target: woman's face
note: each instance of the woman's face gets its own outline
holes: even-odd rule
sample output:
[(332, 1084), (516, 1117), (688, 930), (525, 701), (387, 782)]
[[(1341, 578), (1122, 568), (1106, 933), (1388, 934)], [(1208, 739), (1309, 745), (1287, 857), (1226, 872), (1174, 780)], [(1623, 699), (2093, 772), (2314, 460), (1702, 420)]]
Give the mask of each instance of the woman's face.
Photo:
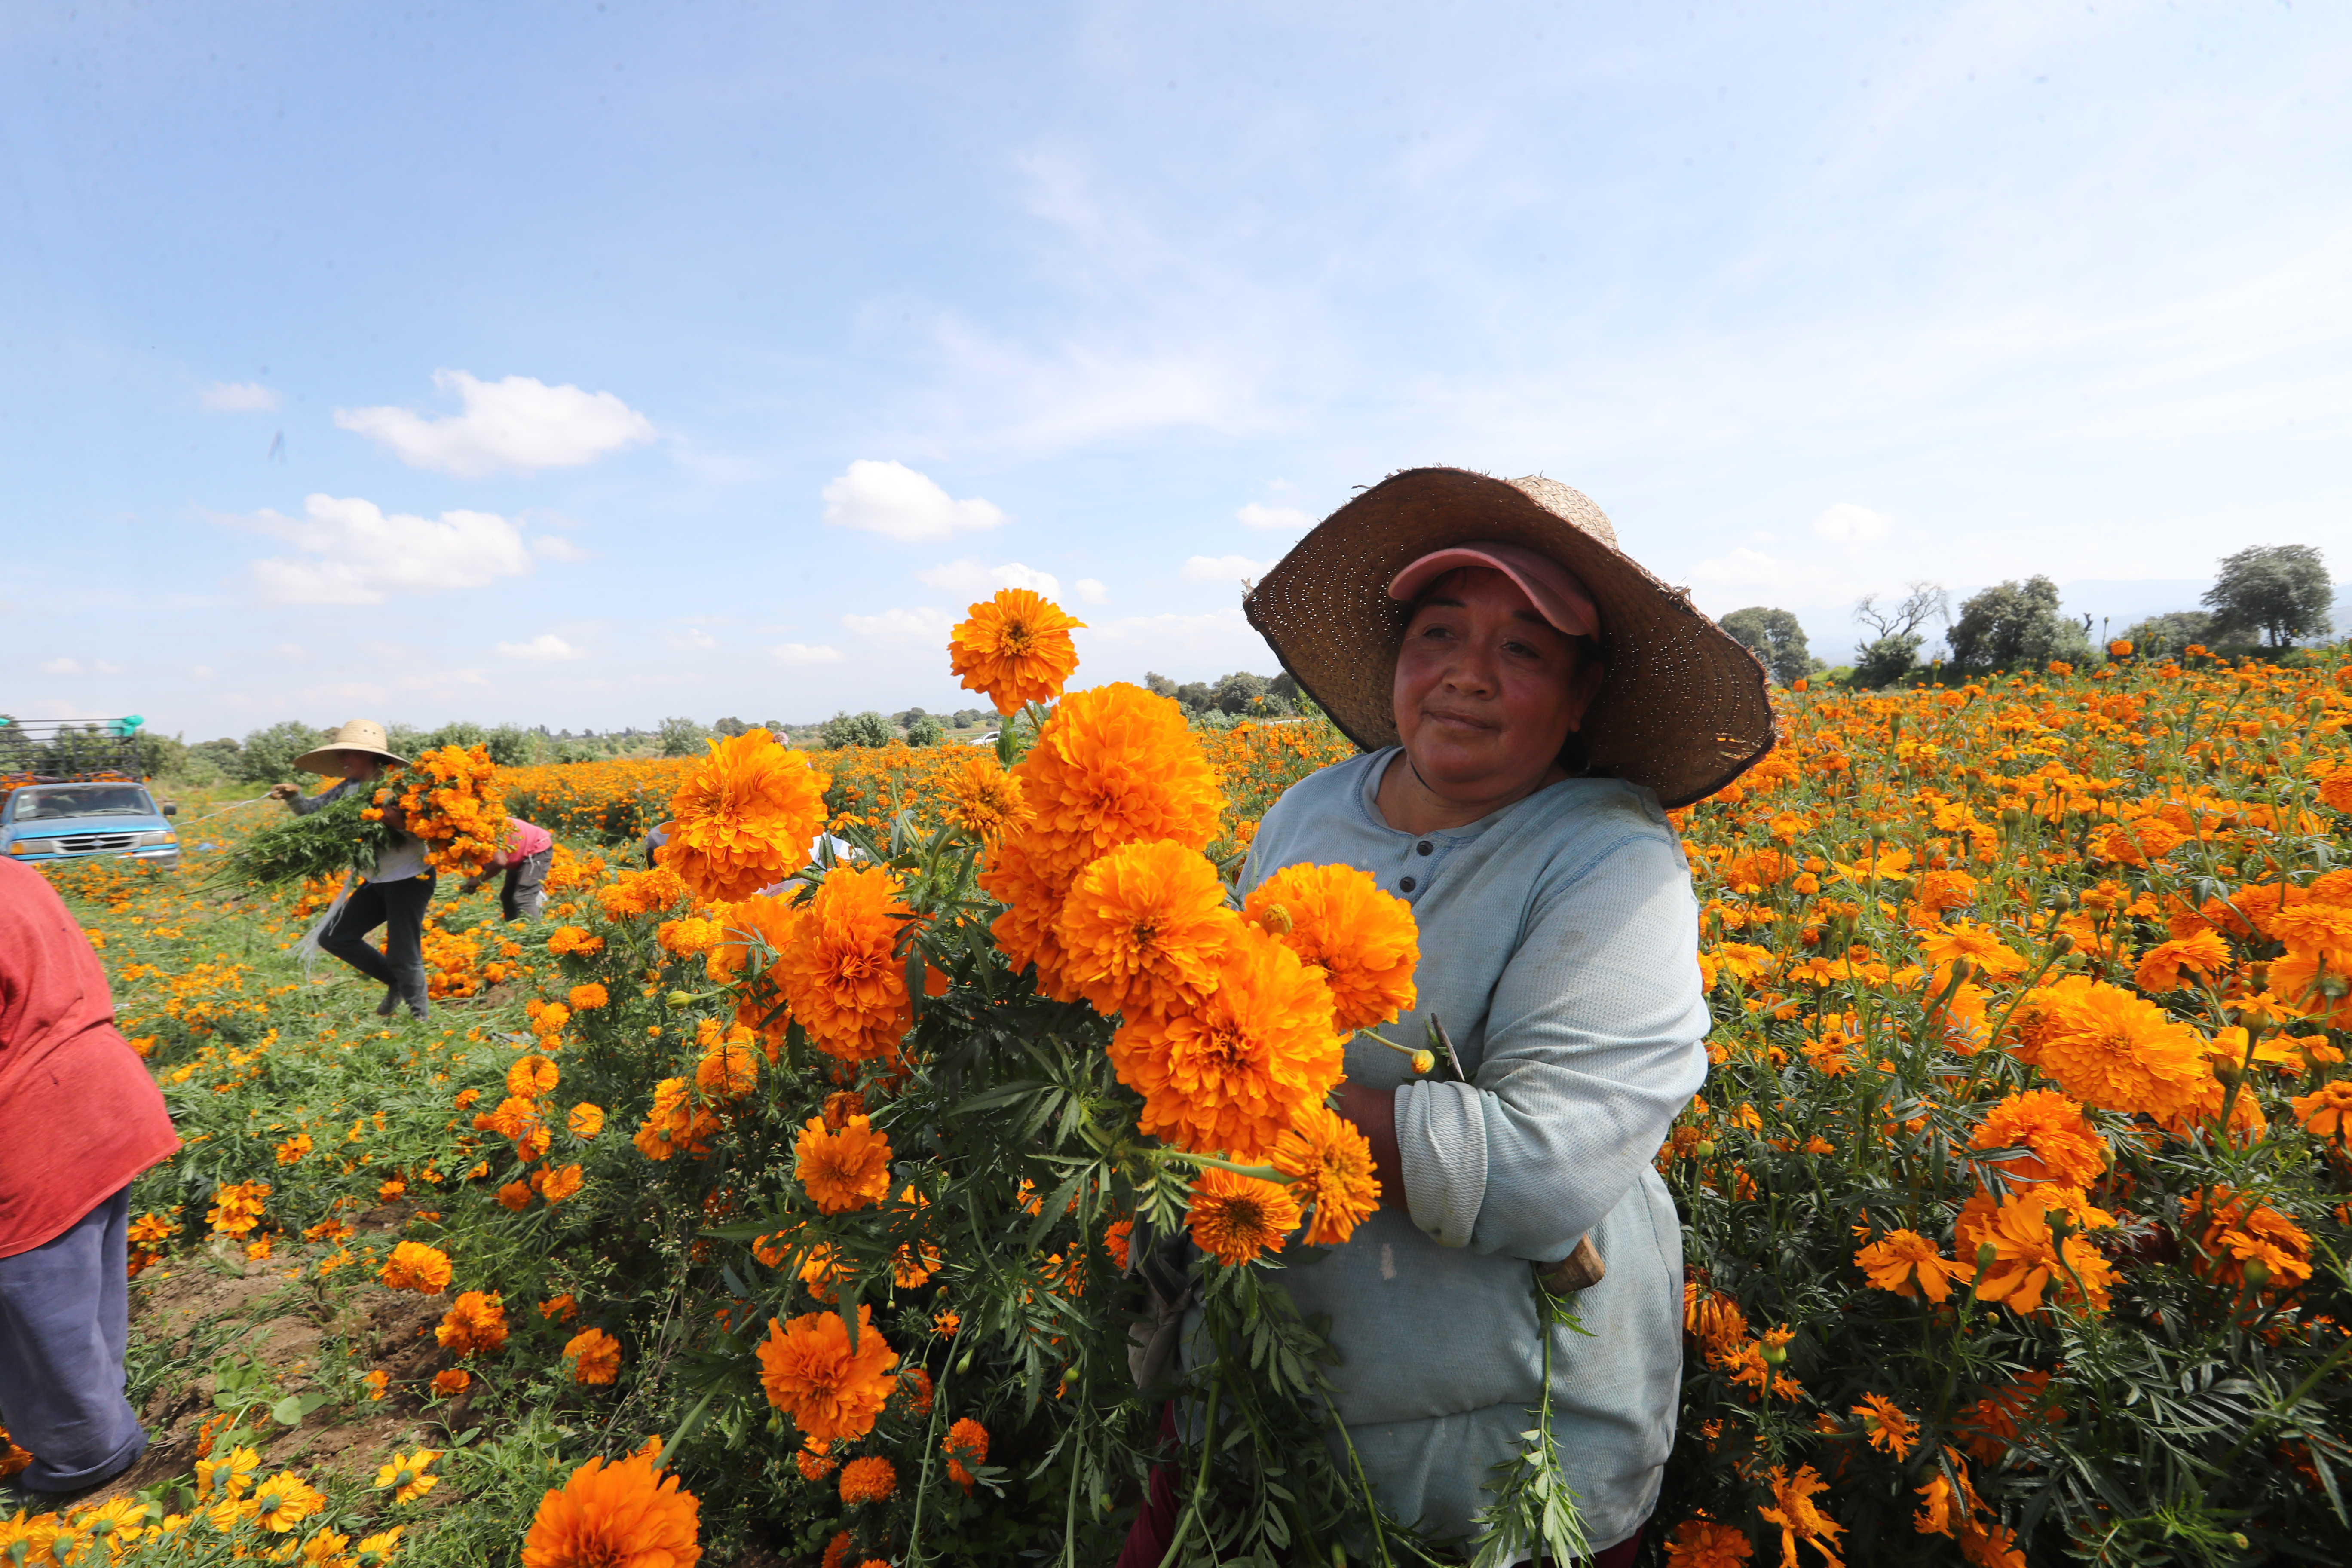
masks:
[(1475, 566), (1450, 573), (1434, 583), (1409, 622), (1395, 668), (1393, 708), (1402, 742), (1423, 783), (1438, 793), (1469, 800), (1528, 794), (1551, 771), (1568, 734), (1578, 728), (1605, 671), (1582, 646), (1546, 622), (1522, 590), (1502, 572)]
[(340, 752), (341, 776), (347, 780), (366, 780), (374, 777), (382, 769), (381, 760), (367, 753), (353, 751)]

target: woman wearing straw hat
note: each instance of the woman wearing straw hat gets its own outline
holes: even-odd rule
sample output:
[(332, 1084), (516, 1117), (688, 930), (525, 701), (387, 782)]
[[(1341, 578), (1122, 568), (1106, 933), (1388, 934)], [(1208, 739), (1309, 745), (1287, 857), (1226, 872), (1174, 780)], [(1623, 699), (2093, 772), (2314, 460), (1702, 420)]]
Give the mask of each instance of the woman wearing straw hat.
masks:
[(1618, 550), (1609, 520), (1576, 489), (1538, 477), (1507, 482), (1456, 468), (1400, 472), (1331, 514), (1249, 593), (1244, 609), (1296, 679), (1367, 753), (1302, 780), (1265, 817), (1244, 873), (1243, 890), (1289, 864), (1353, 864), (1412, 907), (1419, 928), (1418, 1005), (1389, 1036), (1416, 1045), (1441, 1023), (1458, 1068), (1415, 1076), (1404, 1055), (1361, 1037), (1349, 1044), (1340, 1108), (1372, 1143), (1384, 1205), (1327, 1263), (1284, 1277), (1301, 1313), (1329, 1315), (1339, 1415), (1384, 1510), (1444, 1542), (1472, 1535), (1494, 1466), (1517, 1455), (1542, 1392), (1544, 1345), (1529, 1266), (1573, 1298), (1588, 1336), (1551, 1328), (1551, 1429), (1601, 1564), (1631, 1562), (1673, 1443), (1679, 1396), (1683, 1284), (1678, 1215), (1652, 1163), (1672, 1121), (1705, 1079), (1709, 1016), (1696, 963), (1696, 910), (1678, 836), (1663, 811), (1708, 795), (1769, 752), (1774, 734), (1763, 669), (1748, 651)]
[[(387, 987), (377, 1015), (388, 1017), (404, 1000), (419, 1021), (429, 1015), (428, 985), (422, 951), (422, 926), (435, 890), (435, 876), (425, 862), (424, 844), (404, 831), (396, 809), (386, 809), (385, 825), (393, 830), (372, 874), (340, 900), (318, 931), (318, 946)], [(385, 727), (373, 721), (355, 720), (345, 723), (326, 743), (294, 759), (296, 768), (343, 781), (315, 795), (303, 796), (295, 784), (280, 784), (268, 792), (299, 815), (308, 815), (352, 792), (370, 788), (389, 764), (405, 765), (406, 760), (388, 751)], [(381, 952), (365, 940), (380, 925), (385, 929), (385, 946)]]

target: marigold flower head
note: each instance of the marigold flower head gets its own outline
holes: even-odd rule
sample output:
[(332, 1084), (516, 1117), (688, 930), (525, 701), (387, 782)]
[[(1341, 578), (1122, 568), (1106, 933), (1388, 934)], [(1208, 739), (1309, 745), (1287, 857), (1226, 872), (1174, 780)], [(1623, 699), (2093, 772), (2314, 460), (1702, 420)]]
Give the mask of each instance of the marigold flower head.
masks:
[(838, 1133), (830, 1130), (823, 1117), (810, 1118), (795, 1142), (795, 1174), (823, 1214), (830, 1215), (866, 1207), (882, 1201), (889, 1195), (891, 1147), (886, 1135), (872, 1131), (868, 1117), (858, 1115), (848, 1117)]
[(2179, 988), (2183, 970), (2211, 978), (2228, 966), (2229, 955), (2228, 944), (2219, 933), (2208, 928), (2158, 944), (2142, 957), (2135, 975), (2135, 983), (2144, 993), (2161, 994)]
[(1033, 815), (1029, 826), (993, 855), (982, 887), (1003, 901), (1014, 901), (991, 879), (1008, 865), (1021, 865), (1061, 889), (1086, 864), (1123, 844), (1167, 839), (1197, 850), (1213, 838), (1224, 802), (1216, 779), (1175, 701), (1122, 682), (1073, 693), (1060, 703), (1015, 771)]
[(2261, 1291), (2274, 1294), (2297, 1289), (2311, 1278), (2311, 1239), (2291, 1216), (2224, 1187), (2211, 1189), (2212, 1206), (2208, 1215), (2203, 1193), (2192, 1193), (2182, 1200), (2183, 1220), (2205, 1219), (2198, 1239), (2204, 1257), (2194, 1265), (2200, 1274), (2237, 1288), (2259, 1279)]
[(438, 1397), (452, 1397), (466, 1391), (470, 1385), (472, 1380), (471, 1373), (464, 1369), (446, 1369), (436, 1373), (431, 1383), (432, 1391)]
[(1758, 1509), (1762, 1520), (1780, 1527), (1784, 1564), (1796, 1564), (1799, 1543), (1812, 1545), (1833, 1568), (1843, 1563), (1835, 1550), (1835, 1539), (1845, 1529), (1820, 1510), (1811, 1499), (1828, 1489), (1828, 1484), (1810, 1464), (1800, 1468), (1793, 1478), (1786, 1474), (1782, 1467), (1773, 1466), (1769, 1474), (1775, 1506)]
[(1991, 1108), (1971, 1141), (1979, 1151), (2023, 1147), (2031, 1152), (1997, 1163), (2001, 1173), (2014, 1183), (2053, 1182), (2065, 1186), (2088, 1187), (2107, 1166), (2107, 1146), (2077, 1103), (2053, 1090), (2040, 1089), (2011, 1093)]
[(850, 1506), (886, 1500), (895, 1493), (897, 1487), (896, 1469), (887, 1458), (876, 1455), (854, 1458), (844, 1465), (840, 1477), (839, 1490), (841, 1500)]
[(942, 1443), (950, 1476), (968, 1495), (972, 1491), (974, 1484), (972, 1470), (985, 1464), (989, 1451), (990, 1435), (983, 1424), (966, 1416), (954, 1422)]
[(449, 1258), (440, 1250), (420, 1243), (404, 1241), (396, 1244), (380, 1271), (379, 1279), (388, 1289), (415, 1290), (424, 1294), (436, 1294), (446, 1288), (453, 1275)]
[(574, 1137), (584, 1141), (593, 1140), (601, 1132), (606, 1118), (604, 1109), (591, 1102), (581, 1101), (572, 1108), (567, 1119), (567, 1128)]
[(544, 1494), (520, 1552), (523, 1568), (695, 1568), (702, 1554), (698, 1542), (698, 1500), (680, 1488), (676, 1476), (657, 1476), (648, 1451), (614, 1462), (593, 1458), (572, 1473), (564, 1489)]
[(1860, 1248), (1854, 1258), (1872, 1288), (1906, 1297), (1922, 1296), (1939, 1304), (1948, 1297), (1950, 1281), (1972, 1279), (1974, 1268), (1945, 1258), (1933, 1240), (1907, 1229), (1896, 1229), (1879, 1241)]
[[(1306, 1106), (1270, 1150), (1268, 1163), (1291, 1180), (1291, 1195), (1301, 1205), (1312, 1205), (1312, 1215), (1302, 1238), (1309, 1246), (1340, 1246), (1379, 1205), (1381, 1194), (1369, 1141), (1360, 1130), (1319, 1101)], [(1119, 1266), (1126, 1267), (1122, 1246)]]
[(544, 1199), (551, 1204), (565, 1201), (578, 1194), (583, 1186), (583, 1169), (577, 1162), (559, 1168), (547, 1169), (534, 1178), (537, 1189)]
[[(737, 1024), (727, 1030), (723, 1037), (708, 1039), (695, 1074), (696, 1087), (710, 1099), (730, 1100), (741, 1099), (758, 1086), (761, 1059), (752, 1031)], [(705, 1019), (699, 1022), (708, 1036), (718, 1036), (719, 1027), (716, 1020)]]
[(858, 1307), (858, 1340), (853, 1351), (840, 1313), (818, 1312), (795, 1317), (789, 1325), (772, 1319), (768, 1336), (758, 1348), (762, 1386), (771, 1404), (791, 1416), (803, 1434), (829, 1440), (855, 1440), (870, 1432), (895, 1384), (891, 1372), (900, 1359), (870, 1323), (870, 1306)]
[(1032, 816), (1019, 777), (1004, 769), (992, 752), (976, 748), (944, 783), (948, 801), (942, 814), (947, 819), (992, 849), (1026, 826)]
[(911, 1020), (903, 962), (896, 955), (898, 940), (913, 913), (898, 897), (898, 880), (884, 868), (844, 867), (832, 870), (808, 902), (777, 968), (793, 1015), (820, 1049), (844, 1061), (893, 1057)]
[(1251, 892), (1244, 914), (1265, 925), (1267, 912), (1278, 905), (1286, 918), (1276, 938), (1321, 973), (1334, 998), (1335, 1028), (1345, 1035), (1388, 1022), (1415, 1005), (1414, 972), (1418, 959), (1418, 930), (1409, 905), (1380, 888), (1368, 874), (1350, 865), (1290, 866), (1265, 879)]
[(722, 923), (703, 918), (690, 916), (660, 923), (656, 931), (656, 942), (662, 950), (679, 959), (688, 959), (702, 955), (724, 940), (726, 931)]
[(506, 1076), (507, 1091), (509, 1098), (531, 1100), (552, 1091), (560, 1080), (560, 1072), (557, 1064), (544, 1056), (533, 1053), (520, 1058), (510, 1066)]
[(1218, 962), (1240, 922), (1225, 904), (1225, 887), (1203, 854), (1171, 840), (1121, 845), (1080, 870), (1060, 907), (1055, 924), (1063, 979), (1104, 1015), (1126, 1010), (1171, 1012), (1191, 1005), (1215, 984)]
[(1869, 1444), (1893, 1455), (1897, 1460), (1906, 1458), (1917, 1440), (1918, 1424), (1909, 1417), (1890, 1399), (1874, 1393), (1864, 1394), (1861, 1402), (1852, 1407), (1852, 1413), (1862, 1417)]
[(574, 952), (588, 957), (602, 951), (604, 945), (604, 938), (591, 933), (584, 928), (573, 925), (564, 925), (552, 931), (547, 939), (549, 952), (558, 955)]
[[(2082, 1301), (2091, 1311), (2105, 1310), (2114, 1270), (2099, 1250), (2080, 1234), (2083, 1229), (2113, 1226), (2113, 1216), (2089, 1205), (2079, 1191), (2046, 1184), (2008, 1195), (1995, 1208), (1987, 1195), (1979, 1194), (1965, 1206), (1956, 1227), (1956, 1248), (1965, 1257), (1974, 1257), (1990, 1244), (1994, 1258), (1976, 1287), (1976, 1299), (2004, 1304), (2021, 1316), (2037, 1315), (2049, 1297), (2060, 1301)], [(2066, 1228), (2062, 1243), (2058, 1225)]]
[(562, 1358), (572, 1363), (572, 1376), (576, 1384), (586, 1385), (605, 1385), (614, 1382), (618, 1372), (621, 1348), (618, 1340), (601, 1330), (591, 1327), (572, 1337), (563, 1347)]
[(2077, 974), (2030, 992), (2018, 1015), (2024, 1038), (2018, 1054), (2054, 1079), (2067, 1094), (2094, 1108), (2169, 1118), (2193, 1106), (2212, 1077), (2204, 1063), (2202, 1043), (2193, 1026), (2175, 1022), (2160, 1008), (2128, 991)]
[(970, 605), (968, 619), (952, 628), (950, 647), (952, 670), (966, 689), (980, 691), (991, 700), (1000, 715), (1010, 716), (1030, 701), (1050, 701), (1058, 697), (1079, 661), (1069, 633), (1085, 626), (1032, 590), (1010, 587), (1001, 590), (990, 600)]
[(1664, 1545), (1670, 1568), (1741, 1568), (1752, 1556), (1753, 1547), (1746, 1533), (1735, 1527), (1701, 1518), (1681, 1521)]
[(1747, 1337), (1748, 1326), (1745, 1316), (1736, 1300), (1692, 1279), (1685, 1284), (1685, 1329), (1697, 1340), (1704, 1350), (1711, 1353), (1735, 1348)]
[(1106, 1229), (1104, 1238), (1105, 1247), (1118, 1269), (1123, 1272), (1129, 1268), (1133, 1222), (1132, 1217), (1123, 1217), (1112, 1222)]
[(502, 1347), (509, 1331), (499, 1295), (469, 1290), (458, 1296), (435, 1331), (437, 1343), (461, 1356), (493, 1352)]
[(1244, 921), (1220, 960), (1215, 990), (1197, 1005), (1174, 1016), (1145, 1015), (1126, 1020), (1108, 1052), (1119, 1079), (1145, 1098), (1140, 1128), (1186, 1150), (1224, 1152), (1238, 1161), (1261, 1158), (1307, 1106), (1320, 1102), (1341, 1076), (1345, 1042), (1332, 1029), (1328, 989), (1316, 972), (1263, 931)]
[(1209, 1166), (1195, 1182), (1187, 1219), (1195, 1245), (1228, 1266), (1244, 1265), (1266, 1251), (1280, 1250), (1288, 1233), (1301, 1223), (1297, 1202), (1285, 1185)]
[(782, 746), (764, 729), (754, 728), (739, 736), (709, 742), (709, 753), (671, 800), (669, 832), (657, 858), (703, 903), (740, 900), (799, 871), (807, 862), (809, 845), (828, 818), (823, 797), (831, 777), (814, 770), (803, 754)]
[(591, 982), (572, 986), (569, 991), (567, 1000), (571, 1011), (575, 1014), (593, 1010), (606, 1005), (609, 999), (606, 988), (599, 982)]
[(2051, 1393), (2052, 1373), (2039, 1369), (2022, 1372), (2016, 1381), (1973, 1402), (1955, 1423), (1966, 1447), (1980, 1461), (1992, 1464), (2031, 1425), (2063, 1419), (2064, 1412), (2055, 1405)]

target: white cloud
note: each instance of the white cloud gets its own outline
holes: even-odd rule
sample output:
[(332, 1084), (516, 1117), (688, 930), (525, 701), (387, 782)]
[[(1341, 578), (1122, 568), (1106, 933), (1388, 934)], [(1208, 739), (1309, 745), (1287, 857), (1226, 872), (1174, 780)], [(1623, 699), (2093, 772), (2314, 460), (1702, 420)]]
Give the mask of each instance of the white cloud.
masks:
[(532, 552), (542, 560), (563, 562), (582, 562), (591, 559), (590, 553), (566, 537), (542, 532), (531, 534), (529, 542)]
[(667, 635), (666, 640), (672, 648), (693, 651), (707, 650), (718, 647), (718, 638), (698, 626), (689, 626), (682, 631)]
[(486, 586), (500, 578), (527, 574), (533, 564), (524, 536), (515, 525), (496, 514), (461, 510), (442, 513), (436, 521), (409, 514), (387, 514), (368, 500), (312, 494), (305, 499), (305, 518), (296, 521), (268, 510), (242, 521), (294, 544), (307, 558), (270, 557), (251, 563), (265, 597), (278, 604), (363, 605), (382, 603), (394, 593), (419, 593)]
[(1253, 581), (1261, 576), (1276, 563), (1272, 561), (1259, 562), (1238, 554), (1215, 557), (1196, 555), (1189, 558), (1181, 570), (1181, 576), (1188, 582), (1232, 582)]
[(1269, 506), (1251, 501), (1239, 509), (1235, 516), (1245, 527), (1264, 531), (1303, 532), (1312, 526), (1313, 519), (1303, 510), (1291, 507)]
[(501, 642), (496, 645), (496, 651), (504, 657), (527, 662), (550, 663), (575, 660), (588, 657), (588, 650), (577, 647), (554, 633), (543, 633), (525, 643)]
[(257, 383), (215, 383), (204, 389), (200, 395), (200, 406), (208, 412), (265, 412), (276, 409), (279, 404), (278, 395), (273, 390)]
[(919, 571), (915, 575), (919, 582), (966, 600), (984, 599), (1003, 587), (1025, 588), (1045, 595), (1057, 595), (1061, 591), (1057, 577), (1016, 562), (991, 567), (967, 558)]
[(69, 675), (82, 673), (82, 668), (78, 661), (70, 658), (60, 658), (42, 662), (38, 667), (41, 673), (52, 675)]
[(803, 666), (837, 663), (844, 661), (846, 656), (840, 650), (827, 645), (809, 645), (795, 643), (788, 643), (771, 647), (769, 651), (779, 662), (786, 665)]
[(1811, 529), (1819, 537), (1837, 542), (1856, 543), (1884, 538), (1890, 531), (1892, 516), (1849, 502), (1841, 502), (1831, 507), (1812, 521)]
[(1088, 578), (1081, 578), (1073, 585), (1077, 597), (1083, 602), (1089, 605), (1103, 605), (1108, 603), (1110, 596), (1107, 585), (1098, 580)]
[(463, 371), (436, 370), (433, 382), (442, 392), (457, 391), (465, 407), (459, 415), (433, 416), (393, 405), (335, 410), (336, 425), (374, 440), (411, 466), (476, 479), (506, 469), (522, 472), (583, 465), (607, 454), (655, 439), (656, 432), (649, 420), (610, 393), (590, 394), (571, 384), (551, 387), (531, 377), (510, 375), (497, 383), (484, 382)]
[(1165, 614), (1119, 618), (1073, 634), (1085, 659), (1117, 669), (1126, 665), (1139, 675), (1141, 660), (1150, 659), (1153, 668), (1214, 669), (1276, 668), (1268, 647), (1237, 606), (1196, 615)]
[(945, 640), (957, 618), (942, 611), (927, 606), (913, 609), (893, 608), (876, 616), (842, 615), (842, 623), (849, 631), (861, 636), (894, 638), (926, 638)]
[(93, 668), (98, 674), (122, 674), (126, 667), (121, 665), (100, 660), (95, 662)]
[(993, 529), (1006, 521), (1003, 511), (978, 497), (959, 501), (930, 479), (895, 461), (854, 460), (845, 473), (827, 483), (823, 491), (827, 524), (879, 533), (892, 539), (909, 542), (949, 538), (957, 531)]

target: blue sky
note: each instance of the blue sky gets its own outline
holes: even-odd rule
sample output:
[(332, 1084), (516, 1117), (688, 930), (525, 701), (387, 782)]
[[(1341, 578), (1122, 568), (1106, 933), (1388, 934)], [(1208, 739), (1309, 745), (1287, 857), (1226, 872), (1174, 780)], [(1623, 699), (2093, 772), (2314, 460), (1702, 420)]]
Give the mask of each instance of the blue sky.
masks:
[(138, 713), (192, 740), (287, 718), (518, 721), (572, 728), (971, 703), (945, 674), (944, 628), (995, 582), (1044, 580), (1087, 621), (1084, 679), (1274, 668), (1237, 612), (1240, 584), (1360, 484), (1429, 461), (1566, 479), (1602, 504), (1632, 552), (1717, 614), (1756, 602), (1797, 609), (1832, 660), (1851, 648), (1851, 601), (1928, 578), (1958, 589), (2044, 571), (2082, 611), (2117, 617), (2189, 605), (2218, 556), (2249, 543), (2315, 543), (2352, 577), (2352, 12), (2324, 5), (139, 5), (20, 0), (0, 14), (0, 707), (29, 717)]

